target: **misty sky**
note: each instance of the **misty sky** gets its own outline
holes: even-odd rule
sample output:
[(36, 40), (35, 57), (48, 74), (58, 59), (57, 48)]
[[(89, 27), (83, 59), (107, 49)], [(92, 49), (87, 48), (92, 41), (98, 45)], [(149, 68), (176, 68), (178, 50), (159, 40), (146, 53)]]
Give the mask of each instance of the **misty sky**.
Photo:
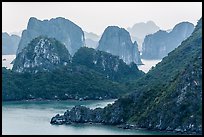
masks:
[(184, 21), (189, 21), (195, 25), (202, 15), (202, 2), (162, 2), (126, 2), (128, 3), (122, 2), (58, 2), (60, 3), (52, 2), (2, 2), (2, 31), (10, 33), (13, 32), (18, 32), (24, 29), (26, 29), (28, 21), (30, 17), (35, 17), (41, 20), (54, 18), (59, 17), (63, 17), (70, 20), (79, 26), (85, 31), (89, 32), (93, 32), (97, 34), (102, 34), (106, 27), (111, 25), (115, 25), (123, 28), (132, 27), (135, 23), (142, 22), (146, 22), (150, 20), (154, 21), (160, 28), (165, 30), (173, 28), (177, 23)]

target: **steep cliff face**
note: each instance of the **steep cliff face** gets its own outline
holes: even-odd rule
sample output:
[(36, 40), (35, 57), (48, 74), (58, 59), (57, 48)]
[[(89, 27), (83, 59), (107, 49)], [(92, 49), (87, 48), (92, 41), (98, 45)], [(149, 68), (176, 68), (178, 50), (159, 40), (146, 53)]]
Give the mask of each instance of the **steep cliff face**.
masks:
[(168, 33), (165, 31), (160, 30), (155, 33), (147, 36), (146, 36), (144, 41), (143, 43), (142, 50), (142, 54), (141, 58), (148, 59), (160, 59), (168, 54), (166, 50), (166, 42), (168, 38)]
[(98, 72), (103, 74), (106, 77), (112, 80), (117, 81), (121, 81), (119, 82), (125, 81), (134, 80), (139, 78), (144, 75), (144, 73), (138, 69), (137, 65), (133, 63), (132, 63), (129, 65), (123, 62), (124, 61), (117, 56), (112, 55), (112, 54), (101, 51), (99, 51), (89, 48), (83, 47), (78, 50), (74, 56), (72, 61), (73, 63), (83, 65)]
[[(114, 104), (109, 105), (103, 109), (97, 109), (100, 113), (95, 114), (96, 109), (92, 110), (87, 108), (83, 108), (84, 111), (90, 111), (86, 117), (80, 113), (75, 113), (78, 117), (82, 117), (84, 118), (83, 122), (92, 122), (116, 125), (126, 123), (132, 125), (137, 128), (144, 128), (156, 130), (172, 131), (193, 134), (202, 134), (202, 50), (202, 19), (200, 19), (194, 31), (190, 37), (183, 41), (181, 45), (173, 51), (151, 70), (145, 76), (129, 85), (129, 88), (134, 92), (118, 99)], [(57, 115), (51, 119), (51, 124), (59, 124), (57, 120), (63, 118), (65, 122), (67, 121), (76, 122), (71, 119), (66, 119), (69, 114), (80, 110), (82, 106), (77, 106), (76, 108), (69, 111), (63, 115)], [(81, 122), (79, 119), (77, 122)], [(64, 122), (60, 123), (64, 125)]]
[(84, 46), (85, 45), (84, 34), (81, 28), (72, 22), (64, 18), (60, 17), (54, 19), (46, 20), (41, 21), (33, 17), (32, 16), (29, 20), (28, 24), (27, 29), (23, 31), (21, 39), (18, 47), (17, 54), (21, 52), (24, 47), (26, 47), (31, 40), (41, 35), (49, 37), (55, 38), (61, 42), (63, 43), (73, 57), (74, 54), (79, 48)]
[(171, 30), (173, 31), (168, 32), (160, 30), (153, 34), (147, 35), (144, 40), (142, 48), (142, 55), (141, 57), (145, 59), (161, 59), (166, 56), (167, 56), (169, 52), (170, 52), (180, 45), (183, 40), (184, 40), (191, 35), (192, 31), (193, 33), (194, 26), (192, 23), (186, 22), (182, 22), (178, 24)]
[(9, 34), (5, 32), (6, 33), (2, 33), (2, 55), (15, 55), (17, 50), (20, 39), (20, 37), (16, 35), (9, 35)]
[(136, 63), (137, 64), (142, 64), (139, 53), (138, 48), (138, 46), (136, 42), (133, 44), (132, 42), (129, 34), (125, 29), (117, 27), (118, 26), (110, 26), (106, 28), (100, 40), (99, 39), (99, 44), (97, 48), (97, 50), (99, 50), (107, 52), (117, 56), (122, 59), (125, 63), (129, 64), (132, 62)]
[(17, 56), (14, 63), (12, 70), (16, 72), (29, 72), (36, 73), (39, 71), (50, 71), (57, 68), (58, 67), (63, 65), (65, 66), (70, 63), (71, 57), (68, 51), (65, 47), (66, 46), (60, 43), (60, 42), (53, 38), (48, 38), (43, 36), (39, 36), (31, 41)]

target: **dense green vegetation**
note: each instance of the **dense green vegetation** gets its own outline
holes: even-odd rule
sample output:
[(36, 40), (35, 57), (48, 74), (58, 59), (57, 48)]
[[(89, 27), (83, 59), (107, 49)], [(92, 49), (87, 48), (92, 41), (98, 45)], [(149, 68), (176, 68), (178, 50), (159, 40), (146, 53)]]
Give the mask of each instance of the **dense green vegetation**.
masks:
[(68, 99), (102, 99), (117, 98), (121, 95), (125, 94), (128, 91), (126, 86), (129, 81), (137, 79), (144, 75), (143, 72), (138, 70), (137, 65), (133, 63), (129, 65), (125, 64), (118, 56), (114, 56), (108, 53), (84, 47), (79, 49), (76, 53), (73, 58), (70, 56), (69, 52), (64, 45), (60, 42), (53, 38), (48, 38), (44, 36), (39, 36), (31, 41), (17, 56), (14, 63), (12, 70), (7, 70), (4, 68), (2, 72), (3, 78), (3, 100), (14, 100), (37, 99), (57, 99), (61, 100)]
[[(76, 122), (80, 123), (87, 122), (91, 122), (115, 125), (124, 124), (126, 129), (126, 124), (134, 128), (145, 128), (155, 130), (162, 130), (193, 134), (202, 134), (202, 23), (202, 19), (200, 19), (194, 31), (190, 37), (181, 43), (181, 45), (173, 51), (143, 77), (135, 81), (128, 84), (129, 91), (132, 91), (121, 97), (111, 105), (109, 105), (104, 108), (99, 108), (92, 110), (88, 108), (77, 106), (72, 109), (63, 115), (58, 115), (52, 118), (51, 123), (58, 124), (64, 124), (58, 121), (63, 119), (67, 122)], [(79, 113), (82, 111), (87, 111), (86, 114)], [(69, 117), (72, 113), (77, 114)], [(79, 117), (82, 119), (74, 120)]]
[(13, 100), (36, 99), (58, 99), (62, 100), (67, 99), (77, 99), (81, 98), (86, 99), (102, 99), (117, 98), (126, 91), (125, 86), (109, 80), (101, 74), (87, 68), (83, 66), (68, 66), (70, 67), (65, 67), (55, 70), (51, 72), (40, 72), (35, 74), (27, 73), (29, 72), (23, 73), (19, 73), (3, 68), (2, 73), (3, 77), (2, 82), (2, 90), (3, 100)]
[(102, 74), (108, 78), (114, 81), (122, 82), (126, 82), (137, 79), (144, 75), (144, 72), (140, 71), (135, 63), (132, 62), (130, 65), (127, 65), (121, 58), (120, 60), (118, 56), (113, 56), (112, 54), (105, 52), (101, 51), (97, 51), (91, 48), (83, 47), (76, 52), (72, 60), (72, 62), (76, 65), (83, 65), (98, 72)]
[(200, 19), (193, 33), (187, 40), (183, 41), (181, 45), (173, 51), (169, 53), (167, 57), (166, 57), (143, 77), (129, 84), (129, 87), (133, 92), (121, 98), (114, 104), (104, 110), (110, 110), (110, 112), (120, 109), (120, 114), (125, 121), (129, 123), (135, 124), (139, 127), (162, 130), (176, 130), (201, 133), (202, 127), (202, 113), (202, 61), (202, 19)]

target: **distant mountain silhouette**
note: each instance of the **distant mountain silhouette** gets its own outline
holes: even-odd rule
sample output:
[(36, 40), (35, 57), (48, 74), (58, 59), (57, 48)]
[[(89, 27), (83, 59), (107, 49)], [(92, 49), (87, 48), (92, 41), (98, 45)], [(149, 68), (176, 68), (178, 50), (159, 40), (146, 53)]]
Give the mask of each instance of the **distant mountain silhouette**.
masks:
[(127, 28), (127, 29), (129, 32), (131, 36), (132, 41), (137, 41), (139, 48), (140, 52), (142, 48), (142, 44), (144, 39), (146, 35), (155, 33), (156, 32), (160, 29), (153, 21), (149, 21), (145, 23), (143, 22), (137, 23), (135, 24), (131, 27)]
[(168, 53), (173, 50), (181, 44), (181, 42), (191, 35), (192, 31), (193, 33), (194, 26), (192, 23), (186, 22), (182, 22), (178, 24), (169, 32), (161, 30), (153, 34), (147, 35), (144, 40), (142, 47), (142, 55), (141, 57), (145, 59), (161, 59), (166, 56), (167, 56)]
[(2, 55), (15, 55), (17, 50), (20, 39), (20, 37), (16, 35), (10, 35), (6, 32), (2, 33)]
[(101, 39), (99, 38), (101, 37), (96, 34), (92, 32), (88, 32), (84, 31), (85, 42), (85, 46), (91, 48), (95, 48), (93, 49), (97, 48), (99, 39)]

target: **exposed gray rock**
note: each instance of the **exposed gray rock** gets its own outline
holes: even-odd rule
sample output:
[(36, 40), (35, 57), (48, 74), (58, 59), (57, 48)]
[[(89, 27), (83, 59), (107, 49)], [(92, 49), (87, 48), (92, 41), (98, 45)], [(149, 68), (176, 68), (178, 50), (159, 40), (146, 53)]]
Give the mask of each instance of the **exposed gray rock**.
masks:
[(67, 123), (68, 123), (65, 118), (66, 117), (60, 116), (58, 113), (56, 116), (52, 118), (50, 123), (52, 124), (61, 125)]
[[(96, 114), (97, 113), (98, 116), (98, 110), (97, 108), (97, 112), (94, 112), (90, 109), (86, 107), (82, 106), (78, 105), (80, 106), (76, 106), (71, 109), (72, 110), (68, 110), (63, 114), (65, 115), (60, 115), (58, 114), (54, 117), (51, 119), (50, 123), (53, 124), (59, 125), (62, 124), (75, 122), (76, 123), (80, 123), (95, 122), (99, 121), (99, 123), (101, 119), (96, 116)], [(96, 117), (98, 118), (95, 118)]]
[[(78, 123), (87, 123), (91, 122), (96, 123), (100, 123), (112, 125), (116, 125), (119, 124), (124, 123), (124, 119), (123, 119), (122, 115), (124, 112), (120, 106), (114, 106), (113, 110), (110, 112), (109, 108), (105, 107), (104, 109), (100, 108), (93, 109), (87, 108), (88, 107), (78, 105), (78, 106), (73, 107), (71, 110), (68, 110), (62, 115), (57, 114), (56, 116), (52, 117), (52, 118), (50, 122), (52, 124), (59, 125), (67, 123), (73, 123), (71, 122)], [(132, 126), (126, 125), (126, 129), (127, 128)]]
[(97, 48), (97, 50), (99, 50), (107, 52), (117, 56), (123, 60), (126, 64), (131, 64), (129, 63), (133, 62), (137, 64), (142, 64), (140, 57), (139, 51), (138, 50), (138, 46), (136, 42), (132, 43), (129, 32), (124, 29), (125, 28), (120, 28), (116, 26), (110, 26), (106, 28), (100, 40), (99, 39), (99, 44)]
[(17, 56), (14, 63), (13, 68), (12, 70), (18, 72), (29, 72), (36, 73), (40, 71), (48, 71), (56, 69), (59, 66), (65, 66), (69, 64), (71, 59), (71, 57), (68, 51), (65, 47), (66, 46), (60, 43), (60, 42), (53, 38), (48, 38), (43, 36), (39, 36), (30, 42)]
[(21, 52), (24, 47), (26, 47), (31, 40), (41, 35), (49, 37), (55, 38), (61, 42), (63, 43), (73, 57), (74, 54), (79, 48), (84, 46), (85, 44), (84, 34), (81, 28), (69, 20), (61, 17), (55, 18), (56, 19), (44, 20), (42, 21), (37, 19), (33, 17), (32, 16), (29, 20), (28, 24), (27, 29), (23, 31), (21, 39), (18, 47), (17, 54)]

